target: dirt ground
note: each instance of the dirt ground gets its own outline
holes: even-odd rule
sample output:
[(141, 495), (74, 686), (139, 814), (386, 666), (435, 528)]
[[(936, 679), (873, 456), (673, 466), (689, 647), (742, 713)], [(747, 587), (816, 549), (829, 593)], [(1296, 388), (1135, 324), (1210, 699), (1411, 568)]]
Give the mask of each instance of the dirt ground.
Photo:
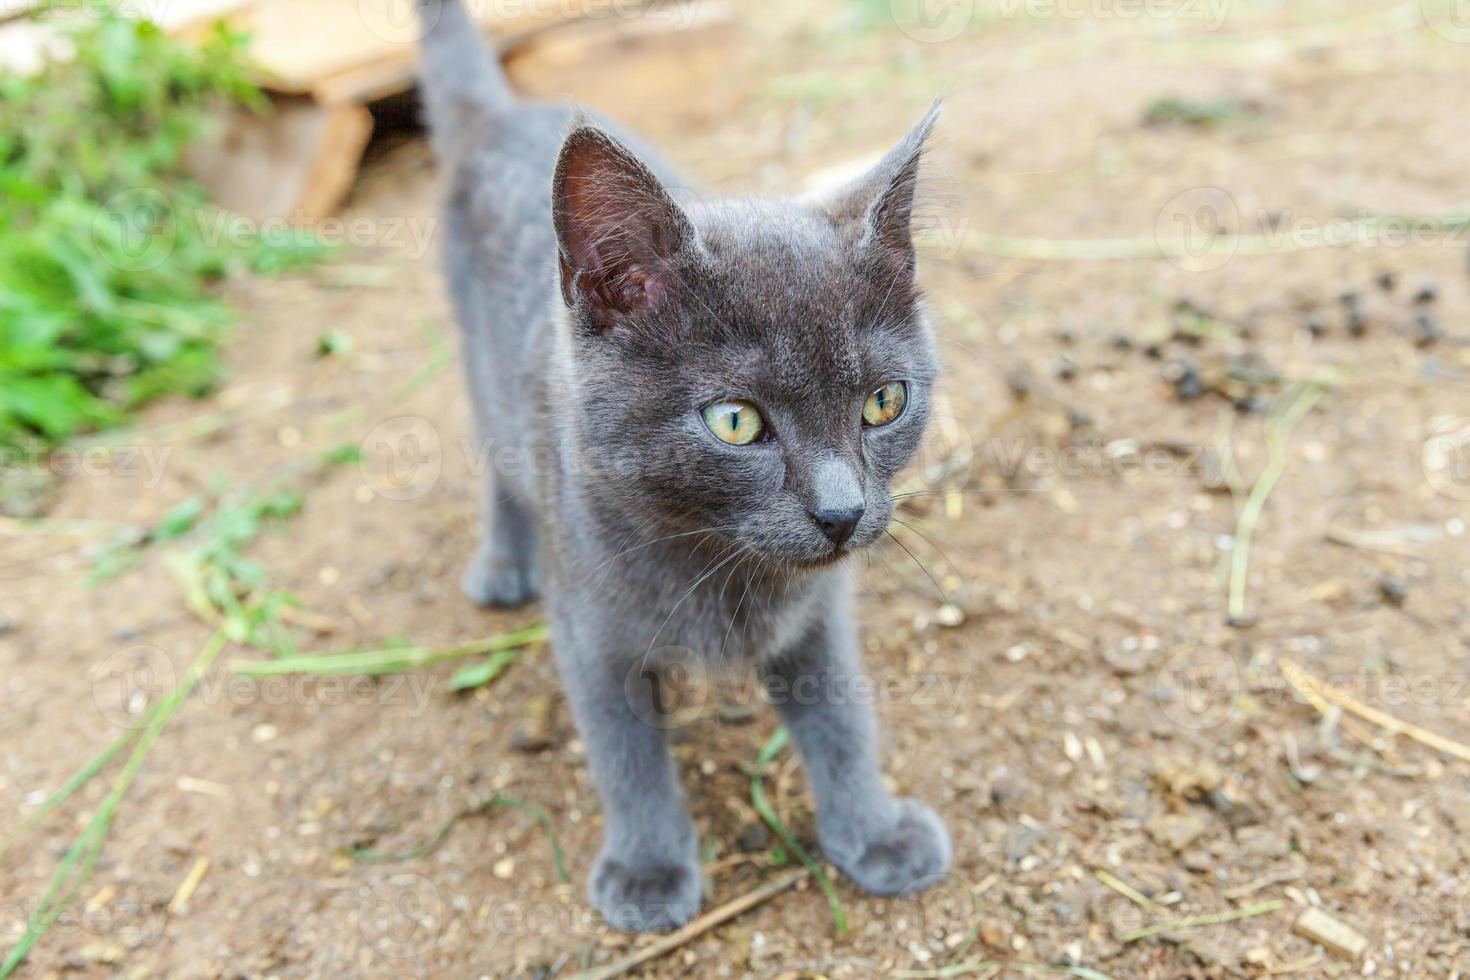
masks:
[[(894, 788), (936, 805), (955, 836), (954, 874), (926, 897), (879, 901), (836, 881), (851, 928), (839, 939), (820, 891), (804, 883), (637, 972), (650, 977), (883, 977), (977, 961), (967, 976), (1054, 972), (1096, 977), (1458, 975), (1470, 966), (1470, 763), (1339, 711), (1317, 712), (1290, 685), (1294, 667), (1369, 707), (1461, 743), (1470, 742), (1470, 569), (1464, 559), (1470, 507), (1470, 293), (1464, 232), (1351, 218), (1451, 212), (1466, 196), (1470, 33), (1432, 3), (953, 4), (895, 28), (888, 4), (743, 5), (727, 28), (521, 60), (517, 80), (537, 95), (571, 94), (640, 128), (707, 191), (777, 193), (884, 148), (943, 93), (921, 267), (943, 342), (948, 407), (914, 480), (955, 493), (915, 496), (863, 572), (860, 607)], [(21, 970), (23, 976), (570, 976), (648, 943), (602, 929), (582, 901), (599, 838), (599, 807), (544, 649), (476, 693), (447, 694), (448, 666), (382, 682), (229, 684), (228, 662), (260, 655), (233, 647), (160, 740), (121, 808), (93, 880)], [(312, 615), (308, 649), (368, 648), (394, 636), (447, 645), (529, 623), (537, 611), (479, 612), (456, 587), (473, 542), (478, 489), (452, 324), (434, 256), (409, 231), (432, 229), (439, 179), (421, 136), (398, 132), (377, 142), (346, 213), (370, 239), (310, 275), (231, 285), (246, 313), (228, 353), (234, 376), (213, 400), (159, 404), (111, 461), (64, 480), (49, 517), (92, 522), (47, 535), (4, 525), (0, 616), (0, 826), (13, 827), (123, 729), (139, 657), (178, 675), (208, 637), (159, 555), (92, 591), (82, 585), (95, 548), (117, 522), (146, 524), (218, 479), (256, 481), (314, 450), (358, 441), (366, 458), (310, 481), (303, 513), (249, 551)], [(727, 688), (673, 740), (710, 863), (708, 909), (783, 873), (750, 803), (749, 767), (775, 724), (745, 690)], [(74, 834), (107, 792), (99, 780), (0, 858), (0, 938), (10, 947)], [(1268, 415), (1316, 379), (1323, 393), (1286, 442), (1285, 466), (1253, 530), (1243, 622), (1227, 625), (1227, 587), (1239, 511), (1268, 461)], [(386, 864), (352, 859), (354, 846), (399, 853), (424, 845), (456, 812), (497, 792), (543, 806), (563, 846), (572, 881), (560, 884), (543, 827), (518, 808), (464, 819), (430, 855)], [(778, 810), (808, 845), (813, 827), (799, 767), (787, 753), (768, 778)], [(1292, 927), (1313, 906), (1367, 936), (1359, 959), (1314, 944)], [(1162, 98), (1229, 106), (1213, 125), (1144, 116)], [(1133, 938), (1143, 926), (1221, 912), (1239, 917)], [(351, 337), (346, 355), (315, 356), (326, 329)], [(169, 905), (201, 857), (209, 866), (182, 908)], [(1230, 255), (1214, 228), (1251, 235)]]

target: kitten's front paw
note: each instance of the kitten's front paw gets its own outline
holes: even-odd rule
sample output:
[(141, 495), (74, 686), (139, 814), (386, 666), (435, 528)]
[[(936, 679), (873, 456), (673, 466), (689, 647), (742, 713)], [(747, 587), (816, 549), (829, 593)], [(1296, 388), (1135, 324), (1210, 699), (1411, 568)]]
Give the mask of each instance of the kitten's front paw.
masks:
[(534, 600), (537, 594), (534, 568), (495, 560), (477, 553), (467, 567), (461, 581), (461, 587), (464, 594), (480, 607), (516, 607)]
[(859, 886), (869, 892), (880, 895), (899, 895), (921, 891), (937, 883), (949, 869), (952, 853), (949, 835), (942, 821), (931, 808), (913, 799), (897, 800), (897, 818), (879, 833), (855, 845), (824, 849), (837, 866)]
[(663, 932), (678, 928), (694, 918), (700, 907), (702, 895), (701, 875), (697, 865), (675, 863), (632, 866), (603, 854), (594, 866), (590, 882), (590, 900), (611, 927), (625, 932)]

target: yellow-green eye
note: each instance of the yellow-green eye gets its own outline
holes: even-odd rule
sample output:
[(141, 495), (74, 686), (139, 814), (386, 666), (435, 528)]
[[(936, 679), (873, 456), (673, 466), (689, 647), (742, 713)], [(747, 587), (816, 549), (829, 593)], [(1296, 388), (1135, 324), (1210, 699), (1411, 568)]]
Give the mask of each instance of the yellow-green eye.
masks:
[(734, 400), (711, 404), (703, 410), (703, 416), (709, 429), (724, 442), (734, 445), (746, 445), (759, 440), (766, 430), (766, 424), (758, 409), (749, 402)]
[(863, 420), (866, 425), (874, 427), (886, 425), (898, 418), (904, 410), (907, 399), (907, 386), (905, 382), (890, 382), (869, 394), (863, 408)]

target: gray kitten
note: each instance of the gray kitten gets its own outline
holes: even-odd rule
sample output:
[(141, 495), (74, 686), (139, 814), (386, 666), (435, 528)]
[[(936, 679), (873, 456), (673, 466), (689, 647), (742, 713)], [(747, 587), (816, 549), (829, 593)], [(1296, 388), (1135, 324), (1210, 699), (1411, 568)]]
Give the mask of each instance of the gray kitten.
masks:
[(655, 156), (568, 108), (519, 103), (458, 0), (422, 0), (424, 97), (437, 153), (449, 173), (446, 262), (479, 430), (497, 465), (486, 494), (484, 535), (463, 582), (468, 595), (483, 606), (524, 604), (543, 586), (556, 657), (603, 804), (605, 843), (590, 876), (590, 900), (614, 927), (637, 931), (673, 928), (697, 915), (703, 893), (696, 836), (665, 741), (662, 672), (694, 662), (753, 664), (801, 752), (818, 806), (817, 826), (825, 855), (861, 887), (885, 896), (918, 890), (942, 878), (952, 858), (948, 832), (931, 808), (889, 795), (880, 780), (875, 719), (864, 697), (847, 559), (882, 535), (891, 515), (890, 481), (921, 444), (937, 371), (931, 331), (919, 302), (910, 221), (919, 161), (937, 106), (866, 177), (820, 200), (733, 199), (676, 203), (669, 189), (680, 182)]

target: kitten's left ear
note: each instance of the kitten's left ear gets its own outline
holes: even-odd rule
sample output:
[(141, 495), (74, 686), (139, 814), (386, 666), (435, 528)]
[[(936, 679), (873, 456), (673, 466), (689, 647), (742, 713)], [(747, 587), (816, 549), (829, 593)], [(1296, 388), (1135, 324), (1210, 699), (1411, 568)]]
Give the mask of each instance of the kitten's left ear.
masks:
[(920, 164), (929, 136), (940, 111), (940, 102), (936, 100), (918, 124), (870, 170), (854, 183), (826, 201), (823, 208), (839, 225), (853, 228), (858, 236), (859, 248), (887, 263), (894, 263), (899, 271), (912, 274), (915, 267), (911, 222)]

